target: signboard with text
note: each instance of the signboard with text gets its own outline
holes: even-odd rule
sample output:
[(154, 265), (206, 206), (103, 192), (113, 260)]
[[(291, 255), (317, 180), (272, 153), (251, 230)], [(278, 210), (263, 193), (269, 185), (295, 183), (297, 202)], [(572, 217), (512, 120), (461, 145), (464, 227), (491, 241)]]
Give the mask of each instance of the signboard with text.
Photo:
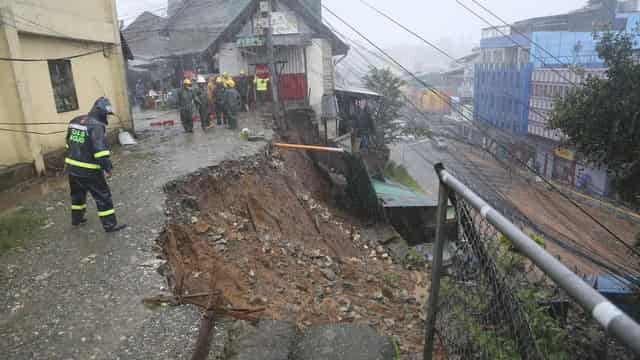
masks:
[(241, 48), (260, 47), (265, 45), (264, 40), (262, 37), (256, 36), (248, 36), (250, 37), (246, 37), (238, 38), (236, 42), (237, 46)]
[(561, 148), (557, 148), (555, 151), (556, 156), (563, 159), (570, 161), (574, 161), (575, 157), (575, 153), (572, 151), (567, 149)]
[(273, 30), (273, 34), (297, 34), (299, 31), (297, 18), (295, 13), (291, 12), (272, 12), (272, 20), (271, 22)]
[[(273, 12), (271, 15), (271, 25), (273, 30), (273, 34), (276, 35), (299, 34), (299, 29), (297, 15), (293, 12)], [(266, 19), (259, 14), (255, 22), (256, 26), (255, 31), (256, 34), (262, 34), (267, 24)]]

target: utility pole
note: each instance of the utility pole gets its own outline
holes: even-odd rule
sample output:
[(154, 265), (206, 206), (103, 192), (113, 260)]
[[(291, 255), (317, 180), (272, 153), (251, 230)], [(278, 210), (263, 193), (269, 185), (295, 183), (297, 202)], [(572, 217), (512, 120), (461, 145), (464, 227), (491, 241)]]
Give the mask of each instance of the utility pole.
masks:
[(264, 30), (265, 32), (265, 43), (270, 76), (272, 99), (272, 107), (273, 115), (276, 124), (280, 127), (282, 126), (281, 122), (282, 122), (280, 109), (279, 86), (278, 76), (276, 67), (274, 51), (272, 19), (272, 0), (267, 1), (262, 1), (260, 4), (260, 9), (264, 17), (266, 17), (266, 22)]

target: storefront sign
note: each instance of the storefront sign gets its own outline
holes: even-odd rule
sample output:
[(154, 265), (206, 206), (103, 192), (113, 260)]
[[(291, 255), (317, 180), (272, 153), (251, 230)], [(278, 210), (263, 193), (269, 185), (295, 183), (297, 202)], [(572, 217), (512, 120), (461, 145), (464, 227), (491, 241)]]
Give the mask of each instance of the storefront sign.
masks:
[(258, 47), (264, 46), (264, 39), (260, 37), (256, 36), (252, 36), (250, 37), (246, 37), (238, 38), (236, 43), (239, 48), (243, 48)]
[(256, 66), (256, 70), (255, 72), (258, 77), (264, 78), (268, 77), (269, 73), (269, 70), (268, 65), (264, 64), (257, 64)]
[[(283, 35), (298, 34), (299, 30), (298, 21), (296, 13), (292, 12), (273, 12), (271, 15), (271, 25), (274, 35)], [(255, 30), (254, 28), (256, 34), (263, 34), (265, 28), (267, 24), (266, 18), (258, 15), (255, 22)]]
[(570, 161), (574, 161), (575, 159), (575, 154), (573, 151), (566, 149), (561, 148), (557, 148), (555, 151), (556, 156), (563, 159)]

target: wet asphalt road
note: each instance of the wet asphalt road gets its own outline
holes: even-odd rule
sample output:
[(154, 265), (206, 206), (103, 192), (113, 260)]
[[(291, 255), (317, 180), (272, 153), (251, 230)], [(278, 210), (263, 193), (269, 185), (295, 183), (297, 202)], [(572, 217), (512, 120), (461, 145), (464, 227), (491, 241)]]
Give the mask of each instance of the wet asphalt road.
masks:
[[(89, 201), (88, 224), (79, 229), (72, 229), (70, 223), (70, 203), (63, 179), (54, 182), (53, 190), (41, 199), (21, 205), (47, 214), (48, 222), (25, 246), (0, 256), (0, 358), (15, 359), (170, 359), (190, 358), (200, 312), (188, 306), (148, 310), (140, 301), (145, 297), (165, 291), (165, 281), (152, 267), (143, 265), (154, 258), (154, 242), (165, 221), (163, 206), (165, 198), (162, 188), (165, 183), (201, 168), (214, 165), (224, 160), (253, 155), (265, 147), (265, 142), (243, 142), (237, 133), (217, 128), (213, 133), (203, 134), (196, 123), (195, 134), (184, 134), (178, 126), (151, 130), (147, 126), (152, 116), (145, 112), (144, 118), (137, 118), (136, 128), (144, 134), (139, 144), (128, 148), (114, 147), (115, 173), (110, 181), (119, 220), (130, 224), (130, 228), (118, 234), (108, 235), (102, 231), (93, 202)], [(160, 120), (175, 119), (176, 114), (162, 114)], [(245, 119), (240, 122), (241, 128), (254, 122)]]

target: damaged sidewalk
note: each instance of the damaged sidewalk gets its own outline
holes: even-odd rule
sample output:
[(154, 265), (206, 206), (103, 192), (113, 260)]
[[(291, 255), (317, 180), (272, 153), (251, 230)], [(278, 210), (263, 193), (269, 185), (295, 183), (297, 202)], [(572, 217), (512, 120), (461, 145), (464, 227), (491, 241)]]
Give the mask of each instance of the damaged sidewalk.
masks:
[[(196, 307), (151, 310), (142, 305), (143, 298), (166, 290), (165, 280), (148, 263), (157, 257), (153, 244), (165, 223), (163, 186), (172, 180), (226, 160), (252, 156), (264, 150), (266, 142), (246, 142), (235, 132), (219, 129), (207, 134), (186, 135), (177, 127), (153, 128), (148, 125), (154, 119), (178, 122), (175, 113), (147, 113), (146, 120), (136, 120), (141, 137), (137, 147), (114, 149), (115, 171), (111, 183), (118, 216), (131, 224), (131, 228), (114, 236), (107, 236), (102, 231), (93, 204), (89, 205), (89, 224), (72, 231), (69, 217), (70, 207), (65, 178), (49, 179), (46, 185), (48, 191), (43, 197), (31, 195), (29, 202), (16, 204), (44, 216), (47, 222), (22, 246), (0, 256), (0, 348), (8, 359), (75, 359), (190, 358), (190, 345), (196, 338), (188, 334), (201, 315)], [(263, 128), (263, 119), (243, 117), (239, 125), (253, 129)], [(156, 343), (152, 349), (143, 335), (155, 332), (172, 340)], [(10, 204), (21, 195), (20, 188), (4, 195)], [(270, 130), (260, 130), (270, 137)], [(33, 193), (27, 188), (25, 194)]]
[[(8, 291), (0, 298), (7, 305), (0, 314), (2, 345), (12, 358), (135, 359), (191, 359), (203, 310), (213, 287), (221, 291), (224, 309), (258, 309), (259, 322), (248, 322), (226, 317), (217, 319), (210, 344), (209, 359), (384, 359), (409, 358), (422, 350), (425, 301), (428, 294), (424, 259), (406, 264), (404, 254), (398, 256), (393, 246), (403, 239), (390, 226), (374, 226), (345, 210), (344, 189), (338, 189), (305, 152), (277, 150), (264, 141), (246, 142), (235, 132), (217, 129), (209, 134), (184, 135), (174, 127), (152, 128), (151, 123), (165, 123), (165, 113), (138, 122), (147, 128), (137, 148), (121, 148), (116, 153), (118, 172), (112, 183), (119, 216), (133, 224), (132, 228), (111, 238), (102, 235), (95, 220), (76, 233), (67, 228), (66, 192), (54, 191), (44, 200), (31, 205), (34, 209), (56, 209), (48, 212), (48, 224), (29, 245), (0, 258), (5, 265), (0, 282)], [(265, 125), (261, 118), (243, 118), (240, 126), (258, 130)], [(293, 133), (291, 142), (305, 143)], [(260, 130), (270, 139), (269, 130)]]

